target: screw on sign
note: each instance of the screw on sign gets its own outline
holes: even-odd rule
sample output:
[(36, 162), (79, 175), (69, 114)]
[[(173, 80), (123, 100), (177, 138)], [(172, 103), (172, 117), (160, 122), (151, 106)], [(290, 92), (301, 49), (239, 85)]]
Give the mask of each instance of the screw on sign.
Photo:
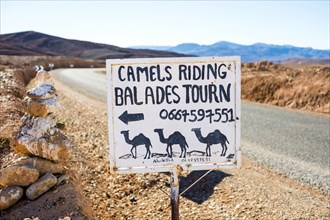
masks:
[(108, 115), (109, 129), (109, 155), (111, 171), (119, 173), (164, 172), (171, 172), (172, 218), (178, 220), (178, 195), (179, 183), (178, 178), (179, 170), (191, 171), (196, 170), (210, 170), (224, 168), (239, 168), (240, 164), (240, 90), (240, 57), (192, 57), (190, 58), (163, 58), (141, 59), (113, 59), (107, 60)]

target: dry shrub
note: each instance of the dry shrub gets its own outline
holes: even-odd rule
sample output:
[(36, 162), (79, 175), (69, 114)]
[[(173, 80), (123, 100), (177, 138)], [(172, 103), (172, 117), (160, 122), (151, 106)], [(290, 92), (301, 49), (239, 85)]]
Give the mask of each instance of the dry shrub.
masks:
[(296, 76), (293, 80), (291, 86), (283, 86), (276, 92), (275, 97), (278, 101), (274, 103), (280, 106), (288, 106), (292, 108), (303, 109), (319, 112), (330, 113), (330, 109), (325, 106), (329, 106), (330, 100), (330, 69), (327, 67), (323, 68), (308, 68)]
[(34, 70), (34, 66), (37, 65), (42, 65), (46, 71), (50, 70), (49, 65), (50, 63), (54, 64), (54, 68), (70, 68), (70, 64), (73, 64), (75, 68), (91, 68), (92, 65), (95, 68), (104, 68), (105, 66), (105, 61), (100, 60), (86, 59), (70, 57), (58, 56), (8, 56), (0, 55), (0, 64), (6, 65), (11, 67), (12, 68), (19, 68), (28, 67)]
[(284, 85), (285, 85), (290, 82), (290, 79), (289, 79), (285, 77), (277, 76), (272, 75), (274, 74), (259, 74), (261, 73), (257, 74), (252, 77), (242, 77), (242, 82), (241, 80), (242, 88), (242, 98), (245, 99), (256, 102), (267, 103), (273, 101), (275, 92)]
[(25, 67), (19, 68), (15, 70), (15, 74), (17, 74), (17, 76), (21, 82), (25, 83), (24, 84), (25, 87), (30, 81), (31, 80), (36, 76), (36, 71), (32, 68), (28, 66)]

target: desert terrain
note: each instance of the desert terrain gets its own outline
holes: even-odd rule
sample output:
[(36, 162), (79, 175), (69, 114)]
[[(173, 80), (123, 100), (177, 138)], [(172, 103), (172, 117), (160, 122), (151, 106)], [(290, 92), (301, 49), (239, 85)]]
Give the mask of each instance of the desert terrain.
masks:
[[(119, 175), (110, 173), (108, 157), (107, 111), (105, 103), (91, 98), (73, 90), (59, 81), (55, 81), (56, 88), (60, 91), (62, 106), (58, 113), (67, 133), (72, 139), (74, 143), (74, 148), (68, 165), (70, 169), (69, 175), (71, 179), (70, 183), (54, 189), (50, 193), (56, 195), (61, 199), (51, 206), (45, 206), (45, 198), (52, 197), (47, 194), (32, 202), (25, 199), (11, 208), (0, 213), (0, 219), (21, 219), (25, 218), (58, 219), (66, 216), (73, 219), (170, 219), (170, 198), (164, 192), (169, 193), (169, 175), (165, 173)], [(329, 191), (287, 177), (257, 163), (243, 154), (241, 170), (230, 170), (212, 171), (198, 184), (180, 198), (180, 215), (183, 219), (330, 219), (330, 206)], [(303, 111), (309, 114), (322, 114), (329, 119), (330, 109), (330, 64), (297, 65), (293, 64), (282, 65), (263, 61), (256, 63), (248, 63), (242, 64), (242, 99), (249, 102), (255, 102)], [(9, 58), (1, 64), (1, 86), (0, 91), (1, 95), (0, 126), (1, 130), (0, 143), (0, 169), (8, 166), (20, 158), (9, 147), (13, 132), (20, 123), (20, 118), (23, 114), (20, 103), (30, 80), (35, 73), (31, 65), (21, 69), (16, 66), (29, 62), (20, 60), (15, 63)], [(184, 174), (180, 177), (181, 191), (205, 173), (203, 170)], [(59, 214), (64, 206), (68, 206), (64, 213)], [(73, 202), (77, 200), (82, 200), (82, 204)], [(68, 192), (67, 187), (73, 187), (73, 190)], [(23, 211), (30, 205), (29, 211)]]

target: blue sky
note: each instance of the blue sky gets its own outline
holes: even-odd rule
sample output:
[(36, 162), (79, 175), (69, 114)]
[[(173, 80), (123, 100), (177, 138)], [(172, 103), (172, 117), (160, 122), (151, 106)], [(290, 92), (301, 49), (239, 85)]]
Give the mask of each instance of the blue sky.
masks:
[(125, 47), (139, 45), (156, 45), (161, 46), (166, 45), (173, 46), (185, 42), (203, 44), (212, 44), (219, 41), (227, 41), (247, 45), (260, 42), (265, 43), (282, 45), (286, 44), (303, 47), (312, 47), (318, 49), (330, 49), (330, 43), (330, 1), (200, 1), (60, 1), (31, 1), (1, 0), (0, 34), (32, 30), (66, 38), (84, 40), (115, 45)]

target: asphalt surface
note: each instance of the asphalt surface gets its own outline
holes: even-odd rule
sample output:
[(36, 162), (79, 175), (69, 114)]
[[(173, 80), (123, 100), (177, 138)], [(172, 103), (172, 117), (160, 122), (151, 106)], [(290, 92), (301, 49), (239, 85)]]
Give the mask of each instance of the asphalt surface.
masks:
[[(242, 102), (241, 145), (242, 154), (256, 162), (269, 167), (276, 171), (309, 184), (315, 185), (325, 190), (330, 190), (330, 116), (291, 110), (265, 105)], [(52, 71), (53, 76), (76, 90), (83, 92), (87, 95), (102, 101), (106, 101), (106, 75), (99, 73), (95, 73), (95, 69), (62, 69)]]
[(99, 72), (105, 69), (99, 68), (100, 69), (94, 68), (92, 69), (58, 69), (51, 72), (56, 79), (68, 85), (75, 90), (82, 92), (88, 96), (101, 100), (106, 102), (106, 75)]

